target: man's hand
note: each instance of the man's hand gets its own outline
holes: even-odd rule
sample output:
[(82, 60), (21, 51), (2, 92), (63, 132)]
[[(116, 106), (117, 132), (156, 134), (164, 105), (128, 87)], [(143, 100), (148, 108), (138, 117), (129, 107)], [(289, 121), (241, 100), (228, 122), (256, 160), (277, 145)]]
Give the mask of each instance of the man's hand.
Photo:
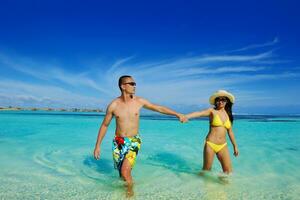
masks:
[(101, 159), (100, 158), (100, 147), (95, 147), (94, 152), (94, 158), (97, 160)]
[(181, 114), (180, 113), (178, 117), (181, 123), (184, 123), (188, 121), (188, 119), (185, 115)]

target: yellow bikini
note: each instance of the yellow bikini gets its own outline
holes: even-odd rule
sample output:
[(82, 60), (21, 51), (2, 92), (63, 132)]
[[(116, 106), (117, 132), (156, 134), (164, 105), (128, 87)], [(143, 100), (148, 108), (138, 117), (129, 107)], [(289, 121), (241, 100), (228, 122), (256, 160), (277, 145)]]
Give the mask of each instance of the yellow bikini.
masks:
[(224, 144), (217, 145), (219, 144), (215, 144), (209, 141), (206, 141), (207, 144), (212, 148), (215, 153), (217, 153), (222, 150), (222, 148), (226, 146), (227, 145), (226, 141)]
[(222, 126), (226, 128), (226, 129), (230, 129), (231, 127), (231, 123), (228, 117), (227, 120), (223, 123), (221, 119), (218, 114), (215, 114), (213, 117), (211, 124), (213, 126), (218, 126), (216, 127)]
[[(214, 114), (216, 115), (213, 115), (213, 120), (212, 118), (211, 126), (221, 127), (219, 126), (226, 128), (226, 129), (230, 129), (231, 127), (231, 123), (229, 119), (229, 118), (223, 123), (221, 119), (218, 114)], [(217, 153), (222, 150), (221, 149), (227, 145), (226, 141), (224, 144), (215, 144), (209, 141), (206, 141), (207, 144), (212, 148), (215, 153)]]

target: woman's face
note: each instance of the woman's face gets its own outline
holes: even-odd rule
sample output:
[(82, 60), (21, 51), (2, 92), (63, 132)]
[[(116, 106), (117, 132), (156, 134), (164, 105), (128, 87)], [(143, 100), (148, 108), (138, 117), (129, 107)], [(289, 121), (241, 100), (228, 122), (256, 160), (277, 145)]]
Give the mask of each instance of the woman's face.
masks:
[(227, 98), (225, 97), (217, 97), (215, 100), (215, 104), (218, 109), (225, 108), (225, 106), (227, 102)]

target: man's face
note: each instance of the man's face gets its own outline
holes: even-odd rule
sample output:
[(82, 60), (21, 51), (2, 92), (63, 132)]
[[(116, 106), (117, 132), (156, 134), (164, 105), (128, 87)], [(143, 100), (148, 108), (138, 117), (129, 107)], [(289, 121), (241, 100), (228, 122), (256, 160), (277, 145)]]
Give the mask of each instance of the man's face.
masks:
[(133, 78), (127, 78), (123, 81), (122, 85), (123, 91), (130, 94), (135, 94), (135, 90), (136, 84)]

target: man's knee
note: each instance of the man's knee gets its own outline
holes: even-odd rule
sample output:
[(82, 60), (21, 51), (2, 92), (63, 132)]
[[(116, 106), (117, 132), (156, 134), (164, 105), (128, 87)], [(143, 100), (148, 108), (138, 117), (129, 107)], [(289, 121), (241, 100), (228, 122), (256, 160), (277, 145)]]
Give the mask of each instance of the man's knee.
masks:
[(132, 178), (130, 172), (124, 172), (126, 173), (122, 173), (121, 175), (123, 179), (127, 184), (131, 185), (132, 183)]
[(130, 165), (123, 165), (121, 171), (121, 176), (126, 180), (131, 177), (131, 169)]
[(130, 176), (130, 171), (128, 169), (124, 169), (124, 167), (121, 171), (121, 173), (122, 177), (126, 177)]

